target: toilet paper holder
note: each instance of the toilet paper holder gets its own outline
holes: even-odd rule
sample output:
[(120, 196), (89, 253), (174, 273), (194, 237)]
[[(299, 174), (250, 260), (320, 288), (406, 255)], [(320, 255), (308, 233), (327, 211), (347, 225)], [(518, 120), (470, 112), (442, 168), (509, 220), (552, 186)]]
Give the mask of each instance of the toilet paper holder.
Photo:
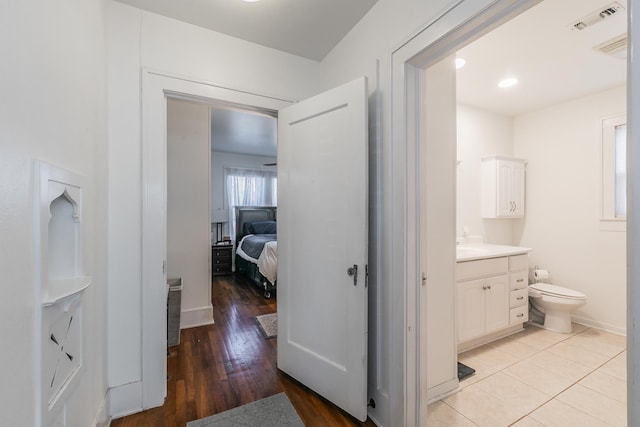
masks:
[(550, 272), (544, 269), (540, 269), (538, 265), (536, 265), (532, 271), (533, 281), (534, 283), (538, 283), (543, 281), (545, 282), (549, 282), (550, 280)]

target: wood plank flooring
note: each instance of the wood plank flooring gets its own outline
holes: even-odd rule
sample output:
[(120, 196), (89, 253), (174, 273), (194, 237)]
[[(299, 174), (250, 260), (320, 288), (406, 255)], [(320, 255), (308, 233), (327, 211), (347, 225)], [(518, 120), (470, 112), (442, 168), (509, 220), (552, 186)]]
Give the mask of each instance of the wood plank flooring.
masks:
[(253, 316), (276, 312), (276, 298), (265, 300), (260, 291), (242, 276), (216, 276), (212, 280), (212, 301), (215, 324), (182, 330), (180, 345), (173, 347), (167, 360), (167, 398), (163, 406), (112, 421), (111, 427), (130, 427), (185, 426), (187, 422), (217, 413), (282, 392), (286, 393), (306, 426), (376, 426), (371, 420), (361, 423), (276, 368), (277, 338), (263, 339)]

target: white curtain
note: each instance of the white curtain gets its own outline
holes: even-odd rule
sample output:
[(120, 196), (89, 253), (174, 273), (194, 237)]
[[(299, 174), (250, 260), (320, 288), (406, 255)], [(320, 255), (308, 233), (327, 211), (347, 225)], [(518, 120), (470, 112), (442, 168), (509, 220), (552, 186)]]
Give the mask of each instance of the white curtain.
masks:
[(224, 167), (226, 198), (229, 210), (229, 218), (231, 238), (235, 241), (235, 206), (276, 206), (277, 202), (277, 180), (276, 173), (272, 171), (257, 170), (240, 168), (232, 168)]

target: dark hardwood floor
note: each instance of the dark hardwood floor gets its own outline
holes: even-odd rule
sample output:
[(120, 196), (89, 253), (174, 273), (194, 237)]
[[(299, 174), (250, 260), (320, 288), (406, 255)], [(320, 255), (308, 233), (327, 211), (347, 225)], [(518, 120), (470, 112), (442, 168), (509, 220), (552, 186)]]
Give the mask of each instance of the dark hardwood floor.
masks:
[(306, 426), (376, 426), (371, 420), (361, 423), (276, 368), (277, 338), (263, 339), (253, 316), (276, 312), (276, 298), (265, 300), (260, 291), (242, 276), (216, 276), (212, 280), (212, 297), (214, 325), (182, 330), (180, 345), (171, 348), (167, 361), (167, 397), (164, 406), (115, 420), (110, 425), (114, 427), (169, 426), (185, 426), (187, 422), (217, 413), (282, 392), (286, 393)]

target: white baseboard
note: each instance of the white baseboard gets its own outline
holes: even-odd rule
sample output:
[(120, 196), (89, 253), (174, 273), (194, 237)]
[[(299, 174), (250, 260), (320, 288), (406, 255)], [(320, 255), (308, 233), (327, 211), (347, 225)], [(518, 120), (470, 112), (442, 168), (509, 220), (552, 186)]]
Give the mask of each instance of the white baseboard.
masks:
[(444, 383), (434, 387), (427, 389), (427, 405), (439, 400), (443, 399), (459, 390), (459, 381), (456, 374), (456, 377)]
[(626, 336), (626, 327), (620, 327), (612, 325), (607, 323), (595, 321), (593, 319), (583, 318), (578, 316), (572, 315), (572, 321), (576, 323), (602, 330), (608, 332), (620, 335)]
[(108, 393), (109, 411), (108, 415), (113, 419), (118, 418), (137, 413), (142, 411), (142, 381), (138, 381), (110, 388)]
[(180, 329), (183, 329), (207, 325), (214, 324), (213, 313), (213, 308), (211, 304), (207, 306), (188, 310), (181, 311)]
[(95, 418), (92, 424), (92, 427), (107, 427), (110, 425), (111, 419), (108, 412), (109, 404), (109, 390), (105, 395), (104, 399), (99, 408)]

